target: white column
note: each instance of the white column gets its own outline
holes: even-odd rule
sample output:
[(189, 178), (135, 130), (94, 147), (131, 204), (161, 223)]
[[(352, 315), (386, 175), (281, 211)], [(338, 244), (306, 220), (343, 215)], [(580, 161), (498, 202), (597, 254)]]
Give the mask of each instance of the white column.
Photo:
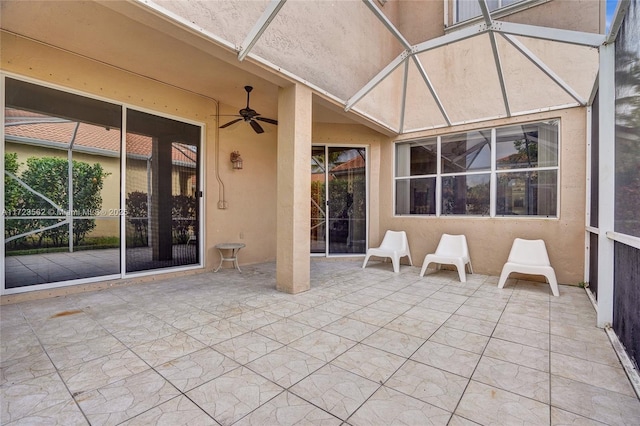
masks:
[(294, 294), (308, 290), (310, 286), (310, 209), (312, 126), (312, 93), (309, 88), (296, 84), (280, 89), (278, 105), (277, 204), (277, 231), (276, 282), (277, 290)]
[(613, 323), (614, 264), (614, 241), (607, 237), (607, 232), (614, 231), (615, 177), (615, 43), (601, 45), (600, 50), (599, 96), (599, 182), (598, 227), (599, 231), (598, 244), (598, 284), (597, 301), (598, 306), (597, 323), (599, 328)]

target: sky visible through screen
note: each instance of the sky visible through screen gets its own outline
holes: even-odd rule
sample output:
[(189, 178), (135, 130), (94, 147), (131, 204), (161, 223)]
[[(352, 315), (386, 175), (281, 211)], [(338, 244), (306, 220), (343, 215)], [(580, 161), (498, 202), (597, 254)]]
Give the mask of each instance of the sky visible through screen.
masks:
[(611, 22), (617, 6), (619, 0), (606, 0), (606, 30), (608, 33), (610, 26)]

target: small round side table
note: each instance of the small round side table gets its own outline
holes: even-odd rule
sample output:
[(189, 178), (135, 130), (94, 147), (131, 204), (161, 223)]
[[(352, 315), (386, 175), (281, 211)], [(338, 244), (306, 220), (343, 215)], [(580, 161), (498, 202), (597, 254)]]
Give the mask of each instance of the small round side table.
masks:
[[(245, 247), (245, 243), (221, 243), (214, 246), (219, 251), (221, 258), (219, 266), (213, 271), (218, 272), (222, 265), (224, 261), (231, 261), (234, 265), (237, 270), (241, 272), (240, 268), (239, 268), (237, 259), (238, 253), (240, 249)], [(229, 256), (225, 256), (225, 250), (230, 250)]]

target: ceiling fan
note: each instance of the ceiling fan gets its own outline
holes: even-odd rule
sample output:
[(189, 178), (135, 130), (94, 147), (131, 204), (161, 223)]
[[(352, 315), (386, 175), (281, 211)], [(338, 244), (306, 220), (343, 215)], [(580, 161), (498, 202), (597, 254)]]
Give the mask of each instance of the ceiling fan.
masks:
[(259, 113), (249, 107), (250, 94), (253, 89), (253, 86), (245, 86), (244, 88), (247, 93), (247, 104), (245, 108), (239, 110), (239, 118), (232, 120), (225, 124), (220, 126), (220, 128), (225, 128), (235, 123), (243, 120), (249, 123), (255, 132), (259, 134), (264, 132), (264, 130), (260, 124), (256, 121), (260, 121), (276, 125), (278, 124), (277, 120), (263, 117), (261, 117)]

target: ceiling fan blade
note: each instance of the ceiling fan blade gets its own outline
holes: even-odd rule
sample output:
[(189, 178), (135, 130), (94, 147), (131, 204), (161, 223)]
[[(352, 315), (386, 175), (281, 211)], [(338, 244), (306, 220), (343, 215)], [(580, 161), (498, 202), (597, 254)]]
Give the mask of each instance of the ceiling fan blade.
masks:
[(264, 132), (263, 128), (260, 125), (260, 124), (253, 120), (251, 120), (250, 123), (251, 127), (253, 128), (255, 132), (259, 134)]
[(219, 127), (220, 128), (225, 128), (233, 124), (242, 120), (244, 119), (242, 118), (237, 118), (239, 119), (235, 119)]
[(278, 123), (278, 121), (273, 119), (261, 117), (256, 117), (253, 119), (257, 120), (272, 124), (277, 125)]

